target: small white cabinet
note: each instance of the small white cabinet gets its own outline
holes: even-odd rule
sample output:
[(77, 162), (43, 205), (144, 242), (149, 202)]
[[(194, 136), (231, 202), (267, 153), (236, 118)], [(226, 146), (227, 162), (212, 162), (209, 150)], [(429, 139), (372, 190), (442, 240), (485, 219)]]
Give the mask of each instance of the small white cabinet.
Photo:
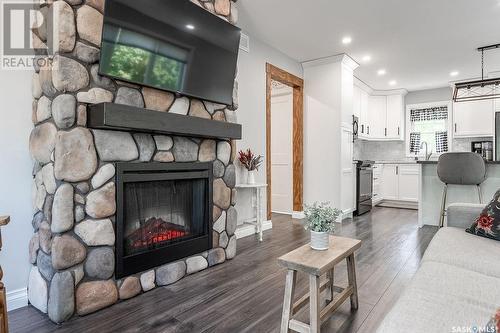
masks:
[(417, 164), (385, 164), (383, 168), (381, 185), (382, 193), (382, 198), (385, 200), (397, 201), (416, 202), (418, 201), (419, 168)]
[(381, 186), (382, 198), (385, 200), (398, 200), (398, 165), (394, 164), (385, 164), (383, 169)]
[(490, 136), (494, 136), (494, 104), (493, 100), (479, 100), (481, 101), (459, 102), (453, 104), (453, 132), (455, 137), (467, 137)]

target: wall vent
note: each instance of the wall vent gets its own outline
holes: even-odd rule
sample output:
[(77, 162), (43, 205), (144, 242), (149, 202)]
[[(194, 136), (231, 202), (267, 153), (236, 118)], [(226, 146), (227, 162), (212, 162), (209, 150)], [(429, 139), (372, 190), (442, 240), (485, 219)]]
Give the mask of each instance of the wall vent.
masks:
[(241, 36), (239, 48), (244, 51), (246, 52), (250, 52), (250, 37), (247, 35), (243, 33), (241, 33)]

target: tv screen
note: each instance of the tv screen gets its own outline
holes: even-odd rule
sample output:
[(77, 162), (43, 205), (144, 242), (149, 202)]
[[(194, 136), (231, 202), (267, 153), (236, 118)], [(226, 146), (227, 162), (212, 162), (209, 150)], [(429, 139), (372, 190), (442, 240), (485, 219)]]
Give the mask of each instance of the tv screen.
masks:
[(240, 29), (201, 8), (187, 0), (106, 0), (104, 23), (101, 49), (100, 74), (133, 83), (174, 92), (201, 99), (228, 105), (232, 105), (232, 94), (237, 62), (240, 37)]

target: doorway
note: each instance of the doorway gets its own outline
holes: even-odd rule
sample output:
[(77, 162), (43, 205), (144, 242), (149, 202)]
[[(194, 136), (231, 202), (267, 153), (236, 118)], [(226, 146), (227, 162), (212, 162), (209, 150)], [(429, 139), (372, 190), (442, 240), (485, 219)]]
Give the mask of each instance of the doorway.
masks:
[[(268, 187), (267, 188), (267, 218), (270, 220), (273, 208), (272, 202), (273, 198), (273, 162), (276, 173), (281, 169), (288, 169), (291, 174), (291, 180), (288, 185), (282, 186), (281, 182), (289, 183), (286, 181), (287, 175), (276, 176), (279, 188), (275, 193), (275, 200), (291, 200), (291, 207), (294, 212), (302, 212), (303, 208), (303, 90), (304, 84), (302, 79), (268, 63), (266, 66), (266, 171)], [(275, 139), (290, 140), (288, 148), (284, 145), (279, 145), (279, 149), (275, 146), (276, 153), (273, 149), (273, 127), (275, 132), (278, 128), (272, 124), (273, 119), (277, 121), (289, 119), (285, 115), (281, 113), (274, 115), (272, 110), (273, 98), (273, 83), (284, 85), (284, 92), (288, 88), (290, 92), (291, 114), (291, 122), (290, 126), (286, 125), (288, 134), (280, 129)], [(290, 203), (286, 206), (280, 202), (277, 207), (289, 207)], [(286, 97), (280, 107), (286, 108)], [(291, 155), (286, 156), (289, 149)], [(278, 160), (274, 164), (274, 159)]]

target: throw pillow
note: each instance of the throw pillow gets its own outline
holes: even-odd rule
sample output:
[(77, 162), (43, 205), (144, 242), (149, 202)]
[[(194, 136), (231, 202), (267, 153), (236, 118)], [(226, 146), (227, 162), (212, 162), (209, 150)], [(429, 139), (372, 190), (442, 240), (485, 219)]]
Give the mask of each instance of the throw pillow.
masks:
[(487, 329), (486, 332), (498, 332), (500, 333), (500, 308), (499, 308), (488, 324), (486, 328)]
[(466, 232), (480, 236), (500, 241), (500, 189), (495, 194), (492, 200), (484, 209), (481, 214), (472, 225), (470, 228), (466, 229)]

